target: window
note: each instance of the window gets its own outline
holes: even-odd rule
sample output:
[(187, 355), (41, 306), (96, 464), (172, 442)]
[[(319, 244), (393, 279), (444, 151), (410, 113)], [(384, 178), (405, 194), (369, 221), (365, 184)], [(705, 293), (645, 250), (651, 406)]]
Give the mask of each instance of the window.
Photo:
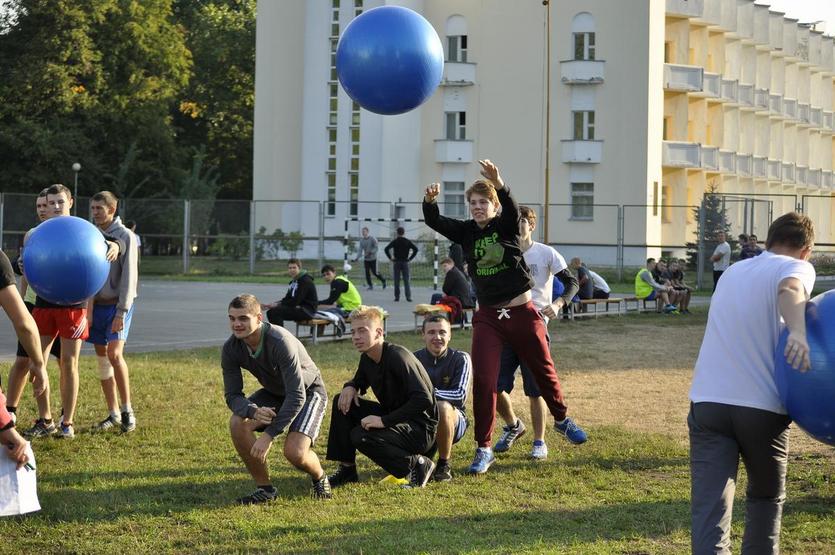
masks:
[(571, 183), (571, 219), (586, 220), (593, 220), (594, 188), (593, 183)]
[(672, 221), (671, 194), (670, 185), (663, 185), (661, 192), (661, 198), (662, 220), (663, 223), (669, 223)]
[(652, 198), (653, 204), (653, 216), (658, 216), (658, 209), (659, 205), (658, 201), (659, 187), (658, 182), (653, 182), (653, 194)]
[(591, 32), (587, 33), (574, 33), (574, 60), (595, 60), (595, 33)]
[(446, 112), (446, 140), (466, 140), (466, 112)]
[(444, 195), (443, 201), (444, 211), (444, 215), (449, 217), (464, 218), (466, 213), (465, 196), (465, 182), (449, 182), (445, 181), (442, 188)]
[(335, 216), (336, 196), (336, 177), (334, 173), (327, 173), (327, 199), (326, 214), (331, 217)]
[(594, 140), (594, 119), (595, 111), (573, 111), (573, 140)]
[(363, 0), (356, 0), (354, 1), (355, 11), (355, 16), (359, 16), (363, 11)]
[(356, 217), (358, 214), (359, 181), (359, 175), (355, 172), (349, 172), (349, 181), (350, 185), (349, 190), (349, 210), (350, 216)]
[(467, 62), (467, 35), (458, 35), (456, 36), (448, 36), (448, 62)]

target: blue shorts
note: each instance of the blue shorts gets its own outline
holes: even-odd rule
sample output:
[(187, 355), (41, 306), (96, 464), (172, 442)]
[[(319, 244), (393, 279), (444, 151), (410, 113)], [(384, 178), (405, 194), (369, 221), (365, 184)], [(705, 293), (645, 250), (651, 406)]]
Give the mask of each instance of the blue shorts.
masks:
[[(529, 369), (523, 364), (517, 355), (509, 345), (505, 345), (502, 351), (500, 362), (500, 367), (497, 382), (497, 392), (511, 393), (514, 387), (516, 369), (520, 367), (522, 376), (524, 394), (529, 397), (540, 397), (541, 393), (533, 375)], [(549, 343), (550, 345), (550, 336), (545, 336)]]
[(114, 333), (111, 332), (112, 323), (117, 313), (117, 304), (110, 305), (94, 304), (90, 330), (87, 342), (99, 345), (105, 345), (112, 341), (120, 340), (125, 342), (128, 336), (131, 324), (134, 306), (133, 304), (124, 317), (124, 323), (123, 328), (120, 332)]
[(657, 293), (654, 289), (648, 296), (643, 299), (651, 301), (656, 299)]
[(453, 444), (457, 443), (462, 439), (465, 434), (468, 427), (468, 421), (464, 412), (460, 408), (455, 407), (457, 414), (457, 418), (453, 440)]

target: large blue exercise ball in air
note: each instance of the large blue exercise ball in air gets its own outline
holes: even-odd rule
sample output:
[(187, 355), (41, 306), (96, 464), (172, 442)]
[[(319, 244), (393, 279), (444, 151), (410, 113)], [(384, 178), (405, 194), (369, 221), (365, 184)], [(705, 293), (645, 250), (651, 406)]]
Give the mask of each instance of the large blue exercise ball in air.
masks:
[(805, 373), (793, 369), (786, 361), (784, 354), (788, 331), (784, 329), (775, 352), (775, 379), (781, 399), (790, 417), (804, 430), (818, 440), (831, 445), (835, 445), (835, 290), (817, 296), (807, 303), (805, 314), (806, 318), (807, 338), (810, 349), (811, 368)]
[(405, 113), (425, 102), (433, 93), (441, 81), (444, 65), (442, 44), (435, 30), (427, 20), (412, 10), (398, 6), (383, 6), (366, 11), (354, 19), (345, 29), (337, 45), (336, 66), (339, 81), (349, 96), (365, 109), (379, 114), (390, 115)]
[(102, 233), (90, 222), (74, 216), (60, 216), (40, 223), (30, 234), (23, 253), (24, 274), (29, 284), (40, 297), (52, 303), (62, 305), (70, 305), (83, 302), (97, 293), (104, 285), (108, 277), (110, 264), (106, 259), (107, 247)]

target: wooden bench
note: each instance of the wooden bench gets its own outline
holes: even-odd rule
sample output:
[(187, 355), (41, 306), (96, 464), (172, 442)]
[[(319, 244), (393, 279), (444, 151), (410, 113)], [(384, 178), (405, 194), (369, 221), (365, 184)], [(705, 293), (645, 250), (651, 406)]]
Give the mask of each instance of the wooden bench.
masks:
[[(464, 329), (472, 326), (472, 318), (476, 310), (475, 308), (462, 308), (462, 320), (460, 324), (454, 324), (454, 326)], [(449, 313), (441, 309), (433, 311), (413, 311), (415, 329), (421, 329), (422, 319), (435, 312), (442, 313), (449, 316)]]
[[(622, 298), (625, 304), (625, 311), (628, 312), (633, 309), (636, 312), (641, 312), (658, 311), (658, 299), (657, 295), (653, 300), (641, 299), (640, 298), (633, 296)], [(634, 308), (629, 308), (633, 302), (634, 304)]]
[[(334, 324), (331, 320), (319, 318), (315, 318), (307, 320), (296, 321), (296, 338), (303, 339), (311, 338), (313, 345), (317, 343), (319, 338), (324, 336), (324, 334), (320, 334), (320, 331), (326, 331), (328, 327)], [(309, 328), (309, 333), (305, 335), (300, 335), (300, 329), (304, 327)], [(334, 325), (332, 331), (332, 336), (336, 337), (336, 328)]]
[[(600, 315), (608, 315), (613, 314), (618, 315), (622, 315), (621, 307), (625, 301), (621, 298), (617, 297), (611, 297), (607, 299), (587, 299), (578, 301), (575, 303), (580, 310), (574, 310), (574, 318), (587, 317), (593, 317), (597, 318)], [(614, 304), (614, 310), (609, 309)], [(602, 305), (605, 310), (599, 310)], [(595, 308), (589, 311), (590, 306)]]

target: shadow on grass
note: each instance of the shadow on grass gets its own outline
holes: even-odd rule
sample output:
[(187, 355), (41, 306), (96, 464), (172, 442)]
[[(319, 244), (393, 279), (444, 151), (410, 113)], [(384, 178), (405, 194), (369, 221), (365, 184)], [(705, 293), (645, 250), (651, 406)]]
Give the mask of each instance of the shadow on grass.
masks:
[[(264, 531), (261, 539), (305, 537), (305, 544), (282, 543), (282, 550), (298, 553), (330, 552), (377, 553), (488, 551), (492, 553), (511, 553), (523, 551), (546, 551), (559, 552), (563, 548), (601, 541), (663, 540), (677, 532), (689, 529), (689, 503), (685, 500), (617, 504), (577, 510), (564, 509), (483, 513), (466, 515), (442, 515), (426, 518), (379, 518), (329, 526), (309, 526), (294, 524), (274, 527)], [(320, 545), (310, 546), (310, 535), (314, 530)]]

